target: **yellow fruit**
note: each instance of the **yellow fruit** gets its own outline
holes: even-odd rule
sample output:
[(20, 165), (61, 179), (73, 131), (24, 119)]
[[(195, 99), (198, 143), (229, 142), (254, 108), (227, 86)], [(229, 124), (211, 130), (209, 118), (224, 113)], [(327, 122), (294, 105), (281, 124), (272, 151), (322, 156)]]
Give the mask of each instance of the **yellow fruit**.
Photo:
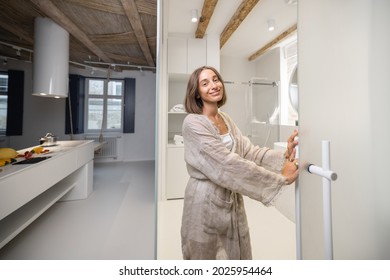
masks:
[(14, 158), (18, 155), (17, 154), (16, 150), (15, 150), (11, 148), (0, 148), (0, 159), (7, 159)]
[(37, 146), (39, 147), (35, 147), (31, 150), (35, 152), (33, 153), (40, 154), (43, 150), (44, 148), (41, 146)]
[(11, 159), (0, 159), (0, 166), (5, 166), (7, 164), (11, 163)]

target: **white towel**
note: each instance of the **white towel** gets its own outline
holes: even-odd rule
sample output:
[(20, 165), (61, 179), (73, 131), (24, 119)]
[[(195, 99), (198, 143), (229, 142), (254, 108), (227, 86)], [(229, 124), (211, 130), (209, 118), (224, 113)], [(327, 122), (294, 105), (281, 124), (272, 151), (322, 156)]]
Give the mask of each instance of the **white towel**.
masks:
[(174, 141), (175, 145), (182, 145), (184, 144), (183, 137), (184, 136), (178, 135), (174, 135)]
[(185, 109), (183, 104), (178, 104), (174, 106), (170, 109), (170, 112), (185, 112)]

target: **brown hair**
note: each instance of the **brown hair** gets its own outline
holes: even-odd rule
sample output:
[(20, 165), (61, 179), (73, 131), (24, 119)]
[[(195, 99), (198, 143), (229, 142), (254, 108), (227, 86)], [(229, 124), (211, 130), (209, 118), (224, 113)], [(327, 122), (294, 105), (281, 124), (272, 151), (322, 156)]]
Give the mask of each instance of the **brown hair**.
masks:
[(218, 109), (225, 104), (227, 99), (226, 94), (224, 83), (220, 74), (216, 69), (210, 66), (203, 66), (196, 69), (191, 75), (188, 81), (186, 95), (184, 103), (185, 105), (186, 112), (198, 114), (202, 114), (203, 102), (200, 96), (198, 86), (199, 88), (199, 77), (202, 71), (208, 69), (213, 71), (221, 82), (222, 83), (223, 95), (222, 99), (218, 103)]

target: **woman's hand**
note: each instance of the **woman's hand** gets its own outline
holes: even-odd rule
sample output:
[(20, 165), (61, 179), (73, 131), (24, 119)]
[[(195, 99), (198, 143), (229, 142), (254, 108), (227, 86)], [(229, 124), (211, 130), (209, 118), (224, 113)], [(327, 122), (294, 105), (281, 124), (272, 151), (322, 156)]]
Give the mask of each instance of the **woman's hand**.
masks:
[(298, 141), (296, 140), (295, 139), (296, 136), (298, 136), (298, 132), (299, 131), (295, 130), (294, 131), (290, 136), (287, 141), (287, 149), (285, 153), (285, 158), (289, 160), (290, 161), (294, 161), (295, 157), (296, 151), (295, 147), (298, 145)]
[(287, 160), (286, 159), (285, 164), (282, 170), (282, 174), (286, 179), (286, 184), (288, 185), (294, 182), (297, 178), (299, 174), (299, 164), (297, 160), (289, 161), (291, 160)]
[(290, 184), (294, 182), (297, 178), (299, 174), (299, 164), (297, 160), (295, 159), (296, 151), (296, 146), (298, 145), (298, 141), (294, 139), (298, 136), (298, 132), (299, 131), (295, 130), (294, 131), (290, 136), (287, 141), (287, 149), (285, 153), (285, 157), (286, 159), (285, 164), (282, 170), (282, 174), (286, 179), (286, 184)]

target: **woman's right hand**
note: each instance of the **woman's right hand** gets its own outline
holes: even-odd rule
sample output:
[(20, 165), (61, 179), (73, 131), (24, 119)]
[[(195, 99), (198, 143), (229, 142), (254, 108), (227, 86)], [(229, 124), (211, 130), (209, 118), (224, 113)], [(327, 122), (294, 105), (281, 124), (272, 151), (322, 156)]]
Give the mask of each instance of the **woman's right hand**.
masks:
[(299, 164), (297, 160), (292, 161), (286, 160), (284, 166), (282, 170), (282, 174), (286, 179), (286, 184), (289, 185), (294, 182), (297, 178), (299, 174)]

